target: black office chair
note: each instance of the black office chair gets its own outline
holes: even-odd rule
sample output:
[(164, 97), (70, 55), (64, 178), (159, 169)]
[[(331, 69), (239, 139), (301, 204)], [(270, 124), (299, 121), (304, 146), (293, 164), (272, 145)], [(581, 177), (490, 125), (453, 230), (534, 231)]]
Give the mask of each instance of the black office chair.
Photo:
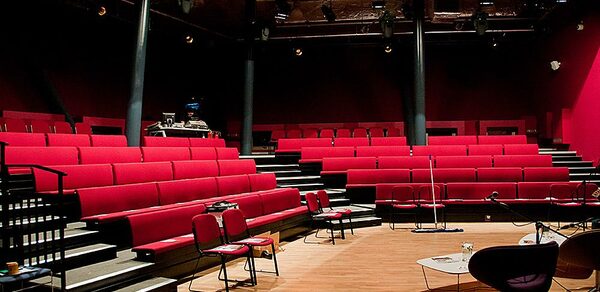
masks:
[(596, 282), (595, 291), (599, 291), (600, 287), (599, 283), (600, 279), (600, 230), (597, 229), (576, 234), (564, 241), (560, 248), (560, 261), (576, 267), (582, 273), (572, 273), (570, 274), (558, 272), (558, 276), (568, 278), (584, 279), (585, 275), (589, 276), (591, 273), (585, 270), (594, 270), (595, 272)]
[(551, 285), (553, 276), (555, 272), (559, 249), (555, 241), (545, 244), (517, 246), (502, 246), (486, 248), (474, 253), (469, 262), (469, 271), (473, 277), (483, 283), (501, 291), (548, 291)]

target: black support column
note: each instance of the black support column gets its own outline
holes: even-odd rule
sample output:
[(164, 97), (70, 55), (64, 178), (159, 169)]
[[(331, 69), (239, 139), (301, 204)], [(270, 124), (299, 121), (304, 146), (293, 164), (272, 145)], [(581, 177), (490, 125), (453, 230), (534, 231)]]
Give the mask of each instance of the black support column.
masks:
[(135, 57), (132, 75), (131, 95), (128, 103), (128, 107), (126, 125), (126, 130), (125, 130), (128, 142), (128, 146), (140, 146), (140, 135), (143, 97), (144, 81), (146, 55), (147, 39), (149, 22), (150, 4), (150, 0), (142, 0), (140, 4), (140, 14), (138, 26), (137, 41), (134, 58)]
[(415, 41), (414, 48), (415, 52), (414, 61), (414, 104), (415, 108), (414, 113), (414, 139), (415, 145), (426, 145), (426, 129), (425, 106), (425, 79), (424, 56), (424, 32), (423, 28), (424, 18), (424, 0), (416, 0), (413, 2), (414, 8), (414, 33)]
[(246, 26), (246, 35), (247, 57), (245, 62), (244, 79), (244, 91), (243, 110), (242, 131), (241, 154), (248, 155), (252, 153), (253, 141), (252, 133), (253, 123), (253, 112), (254, 78), (255, 73), (253, 52), (254, 40), (254, 36), (253, 32), (255, 20), (256, 6), (256, 0), (246, 0), (246, 17), (247, 21)]

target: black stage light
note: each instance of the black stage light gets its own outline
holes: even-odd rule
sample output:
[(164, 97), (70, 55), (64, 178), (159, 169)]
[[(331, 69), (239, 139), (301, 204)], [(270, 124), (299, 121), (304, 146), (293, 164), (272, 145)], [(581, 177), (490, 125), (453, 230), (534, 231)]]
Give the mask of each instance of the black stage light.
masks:
[(375, 9), (381, 9), (385, 8), (385, 0), (373, 0), (372, 3), (372, 8)]
[(99, 6), (97, 10), (97, 14), (100, 16), (105, 16), (107, 14), (107, 10), (105, 6)]
[(299, 57), (303, 55), (303, 51), (302, 48), (295, 48), (294, 51), (295, 56)]
[(336, 18), (336, 15), (333, 10), (331, 2), (330, 1), (329, 5), (324, 4), (321, 6), (321, 10), (324, 16), (327, 20), (329, 22), (334, 22)]
[(384, 52), (388, 54), (392, 52), (393, 49), (391, 45), (390, 44), (386, 44), (384, 47)]
[(495, 4), (494, 1), (495, 0), (479, 0), (479, 5), (482, 6), (493, 6)]

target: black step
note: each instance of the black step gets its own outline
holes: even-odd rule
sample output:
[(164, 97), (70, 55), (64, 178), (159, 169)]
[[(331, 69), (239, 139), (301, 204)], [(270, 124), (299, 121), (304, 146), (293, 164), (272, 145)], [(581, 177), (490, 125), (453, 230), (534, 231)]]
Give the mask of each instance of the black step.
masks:
[(595, 169), (594, 167), (569, 167), (569, 171), (571, 174), (576, 173), (583, 173), (587, 174), (592, 173), (596, 170)]
[(257, 171), (273, 171), (292, 170), (299, 170), (299, 168), (298, 164), (270, 164), (258, 165), (257, 163)]
[(177, 291), (177, 280), (168, 278), (160, 277), (154, 277), (149, 279), (148, 279), (134, 283), (130, 285), (114, 290), (111, 289), (110, 291), (119, 292), (165, 292)]
[(553, 161), (553, 166), (558, 167), (593, 167), (593, 163), (590, 161), (555, 161), (554, 163)]
[(552, 159), (553, 162), (562, 161), (582, 161), (582, 157), (580, 156), (554, 156), (553, 154)]
[(292, 177), (301, 176), (302, 174), (300, 170), (294, 169), (296, 170), (286, 170), (270, 171), (272, 170), (266, 171), (258, 171), (258, 173), (274, 173), (276, 177)]
[(292, 183), (280, 184), (278, 183), (277, 187), (284, 188), (296, 188), (302, 191), (312, 190), (311, 191), (322, 189), (325, 187), (322, 183)]
[(240, 159), (253, 159), (257, 165), (268, 164), (278, 163), (278, 161), (273, 154), (253, 154), (251, 155), (240, 155)]

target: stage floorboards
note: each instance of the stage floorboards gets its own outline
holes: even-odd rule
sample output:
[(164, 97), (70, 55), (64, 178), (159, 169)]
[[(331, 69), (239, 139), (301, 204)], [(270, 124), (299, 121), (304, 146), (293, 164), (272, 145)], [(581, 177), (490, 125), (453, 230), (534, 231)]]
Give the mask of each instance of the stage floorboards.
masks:
[[(336, 240), (336, 245), (327, 244), (304, 244), (302, 238), (282, 244), (284, 251), (277, 254), (281, 276), (277, 277), (273, 274), (258, 273), (258, 285), (254, 287), (238, 287), (233, 291), (426, 291), (422, 270), (415, 260), (423, 258), (460, 252), (461, 242), (473, 242), (475, 251), (490, 246), (516, 244), (526, 234), (534, 232), (534, 226), (517, 227), (510, 223), (448, 223), (449, 228), (464, 228), (464, 233), (413, 233), (408, 229), (398, 229), (398, 227), (411, 227), (411, 224), (396, 224), (397, 230), (391, 230), (385, 222), (383, 226), (357, 229), (354, 235), (348, 235), (346, 240)], [(206, 291), (224, 290), (224, 285), (217, 279), (218, 269), (214, 268), (206, 271), (198, 278), (194, 280), (192, 289)], [(431, 287), (456, 290), (456, 277), (431, 270), (426, 270)], [(569, 289), (587, 291), (594, 283), (593, 276), (586, 280), (557, 279)], [(248, 278), (248, 273), (242, 270), (244, 262), (239, 260), (229, 264), (227, 270), (232, 278)], [(461, 289), (478, 285), (469, 274), (460, 277)], [(257, 259), (258, 269), (273, 269), (272, 261)], [(189, 281), (178, 287), (178, 291), (188, 291)], [(564, 291), (554, 282), (551, 291)], [(494, 291), (489, 288), (481, 288), (468, 291)], [(316, 240), (312, 234), (309, 239)]]

